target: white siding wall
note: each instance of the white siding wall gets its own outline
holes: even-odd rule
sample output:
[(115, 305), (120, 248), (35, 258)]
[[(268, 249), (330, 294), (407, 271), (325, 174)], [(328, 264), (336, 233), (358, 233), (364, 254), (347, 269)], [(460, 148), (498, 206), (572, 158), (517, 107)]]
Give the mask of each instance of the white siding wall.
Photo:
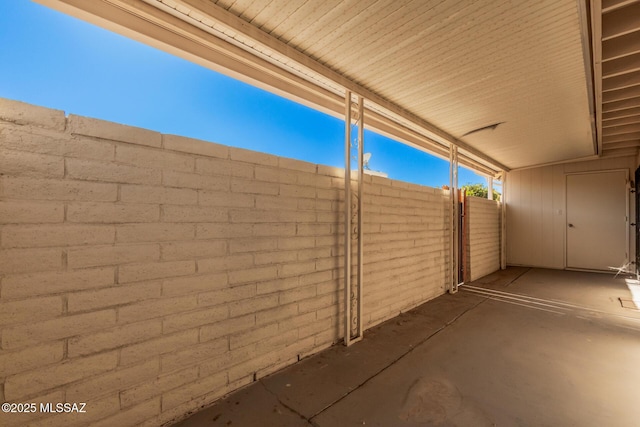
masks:
[[(632, 177), (636, 166), (636, 157), (632, 156), (571, 163), (509, 172), (507, 179), (507, 262), (511, 265), (521, 265), (561, 269), (565, 268), (566, 183), (566, 174), (570, 173), (622, 169), (629, 169), (629, 176)], [(634, 197), (630, 193), (630, 216), (634, 218)], [(631, 245), (631, 259), (635, 256), (634, 245)]]

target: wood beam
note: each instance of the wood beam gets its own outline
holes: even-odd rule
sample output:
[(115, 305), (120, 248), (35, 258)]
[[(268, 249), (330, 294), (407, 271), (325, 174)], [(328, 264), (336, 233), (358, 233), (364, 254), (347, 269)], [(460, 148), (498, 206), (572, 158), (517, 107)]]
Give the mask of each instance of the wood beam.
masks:
[(601, 143), (599, 137), (599, 125), (600, 111), (598, 97), (596, 94), (600, 89), (596, 82), (597, 73), (593, 66), (594, 56), (591, 47), (590, 17), (589, 13), (588, 2), (582, 1), (577, 2), (581, 34), (582, 54), (586, 81), (588, 100), (589, 115), (593, 148), (593, 153), (598, 154), (601, 150)]
[[(602, 155), (602, 117), (603, 113), (602, 102), (602, 12), (602, 0), (588, 0), (590, 14), (591, 32), (591, 37), (590, 44), (592, 56), (593, 82), (594, 86), (595, 112), (595, 124), (596, 130), (595, 134), (596, 140), (596, 146), (595, 155)], [(579, 7), (583, 9), (582, 2), (578, 2)]]

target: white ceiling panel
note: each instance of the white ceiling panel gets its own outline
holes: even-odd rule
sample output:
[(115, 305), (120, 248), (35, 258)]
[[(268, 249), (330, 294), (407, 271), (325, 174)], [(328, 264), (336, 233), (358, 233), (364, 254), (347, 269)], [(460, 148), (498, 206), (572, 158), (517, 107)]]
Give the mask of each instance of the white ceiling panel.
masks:
[[(215, 3), (339, 73), (413, 113), (512, 168), (594, 155), (594, 137), (591, 130), (587, 77), (585, 71), (578, 6), (576, 0), (516, 1), (474, 1), (470, 0), (414, 1), (383, 0), (373, 1), (321, 1), (317, 0), (281, 1), (220, 0)], [(464, 136), (468, 131), (503, 121), (499, 128)]]
[[(198, 49), (191, 41), (212, 51), (196, 55), (207, 63), (236, 64), (229, 74), (240, 77), (244, 68), (250, 76), (246, 81), (261, 83), (279, 93), (287, 93), (286, 85), (300, 78), (322, 89), (305, 100), (324, 99), (319, 107), (337, 114), (339, 98), (348, 90), (363, 96), (380, 120), (393, 120), (405, 127), (397, 133), (427, 139), (423, 147), (433, 144), (435, 152), (442, 153), (450, 144), (457, 145), (469, 159), (478, 159), (493, 171), (580, 159), (623, 147), (625, 151), (637, 135), (635, 118), (639, 105), (640, 48), (638, 26), (640, 1), (628, 0), (270, 0), (101, 0), (95, 3), (78, 0), (38, 0), (48, 3), (61, 4), (94, 14), (149, 37), (191, 55)], [(291, 99), (301, 99), (301, 82), (291, 89)], [(207, 37), (214, 37), (233, 46), (227, 50)], [(111, 18), (125, 10), (136, 18)], [(284, 70), (289, 76), (282, 75), (270, 66)], [(261, 80), (260, 69), (269, 73)], [(156, 27), (142, 30), (149, 23)]]

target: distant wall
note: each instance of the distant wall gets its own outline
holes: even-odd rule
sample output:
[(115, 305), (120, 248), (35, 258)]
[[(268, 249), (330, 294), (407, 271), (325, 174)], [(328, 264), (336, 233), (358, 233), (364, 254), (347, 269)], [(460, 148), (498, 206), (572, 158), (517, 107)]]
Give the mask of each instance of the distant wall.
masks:
[(468, 254), (469, 280), (473, 281), (500, 269), (500, 226), (501, 218), (500, 203), (496, 201), (475, 197), (467, 197), (468, 241)]
[[(343, 170), (71, 115), (9, 100), (0, 100), (0, 400), (12, 402), (87, 402), (86, 414), (0, 414), (1, 425), (85, 425), (91, 421), (103, 426), (158, 425), (180, 417), (244, 385), (335, 343), (342, 336), (343, 264)], [(365, 176), (365, 271), (364, 320), (367, 328), (444, 293), (448, 261), (447, 195), (443, 191), (376, 177)]]
[[(636, 156), (628, 156), (562, 164), (509, 172), (507, 178), (507, 245), (507, 260), (509, 264), (561, 269), (565, 268), (566, 193), (566, 174), (573, 173), (623, 169), (628, 170), (632, 181), (636, 165)], [(630, 218), (635, 218), (635, 202), (634, 195), (629, 193)], [(630, 260), (635, 258), (635, 243), (630, 245)]]

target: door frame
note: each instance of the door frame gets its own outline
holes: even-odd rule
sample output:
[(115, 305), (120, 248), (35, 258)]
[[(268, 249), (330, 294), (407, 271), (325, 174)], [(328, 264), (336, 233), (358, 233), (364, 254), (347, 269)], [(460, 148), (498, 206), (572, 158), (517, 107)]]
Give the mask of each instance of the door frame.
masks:
[(595, 174), (615, 172), (625, 172), (625, 215), (626, 219), (625, 224), (626, 248), (626, 257), (625, 262), (628, 264), (631, 260), (630, 218), (630, 186), (629, 169), (620, 168), (616, 169), (607, 169), (591, 171), (575, 172), (565, 172), (565, 186), (564, 190), (565, 196), (564, 205), (565, 203), (564, 222), (564, 270), (581, 271), (588, 271), (614, 274), (617, 271), (610, 271), (585, 269), (568, 267), (567, 259), (568, 245), (567, 227), (568, 215), (568, 176), (573, 175), (578, 175)]

